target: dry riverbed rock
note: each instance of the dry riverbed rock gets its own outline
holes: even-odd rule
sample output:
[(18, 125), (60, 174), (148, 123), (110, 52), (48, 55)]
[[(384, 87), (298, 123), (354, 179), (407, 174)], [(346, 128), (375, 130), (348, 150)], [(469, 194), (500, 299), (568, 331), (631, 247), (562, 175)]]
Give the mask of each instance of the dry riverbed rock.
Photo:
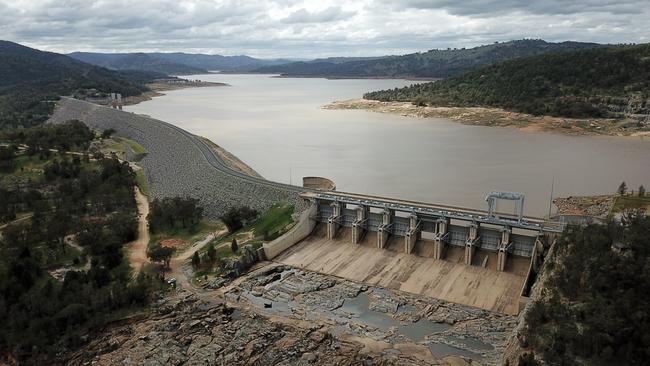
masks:
[(155, 303), (149, 315), (110, 326), (103, 333), (94, 335), (84, 348), (67, 356), (64, 362), (74, 365), (99, 364), (188, 365), (404, 365), (469, 365), (478, 360), (483, 365), (497, 364), (509, 335), (516, 324), (516, 317), (460, 306), (429, 298), (364, 285), (341, 279), (276, 264), (271, 264), (251, 272), (218, 290), (175, 291)]

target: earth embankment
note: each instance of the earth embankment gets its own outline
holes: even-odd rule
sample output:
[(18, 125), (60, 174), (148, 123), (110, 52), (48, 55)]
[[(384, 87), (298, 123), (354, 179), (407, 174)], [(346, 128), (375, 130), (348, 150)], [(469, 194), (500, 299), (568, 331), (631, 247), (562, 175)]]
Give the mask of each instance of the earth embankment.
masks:
[(143, 167), (151, 193), (152, 198), (187, 196), (199, 199), (208, 218), (216, 219), (232, 207), (247, 206), (262, 211), (279, 202), (290, 202), (300, 207), (300, 200), (297, 194), (302, 188), (272, 182), (244, 174), (228, 167), (213, 150), (196, 136), (165, 122), (144, 116), (105, 107), (74, 99), (63, 98), (50, 119), (50, 123), (60, 123), (75, 118), (98, 130), (114, 129), (117, 135), (136, 141), (146, 149), (147, 155), (138, 163)]

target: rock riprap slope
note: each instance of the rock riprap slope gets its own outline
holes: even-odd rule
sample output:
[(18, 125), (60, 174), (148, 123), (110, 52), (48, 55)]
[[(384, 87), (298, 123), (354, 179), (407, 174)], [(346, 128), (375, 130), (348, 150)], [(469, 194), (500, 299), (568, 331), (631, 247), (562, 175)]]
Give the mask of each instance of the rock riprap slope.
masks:
[(180, 196), (189, 196), (199, 199), (209, 218), (217, 218), (230, 208), (237, 206), (247, 206), (263, 211), (278, 202), (290, 202), (300, 206), (300, 200), (297, 194), (299, 189), (274, 184), (258, 179), (248, 179), (233, 173), (227, 168), (215, 167), (214, 156), (211, 164), (197, 144), (198, 138), (165, 122), (141, 115), (113, 109), (74, 99), (63, 98), (48, 122), (59, 123), (75, 118), (98, 130), (114, 129), (117, 135), (136, 141), (147, 150), (147, 155), (138, 163), (143, 167), (153, 198)]

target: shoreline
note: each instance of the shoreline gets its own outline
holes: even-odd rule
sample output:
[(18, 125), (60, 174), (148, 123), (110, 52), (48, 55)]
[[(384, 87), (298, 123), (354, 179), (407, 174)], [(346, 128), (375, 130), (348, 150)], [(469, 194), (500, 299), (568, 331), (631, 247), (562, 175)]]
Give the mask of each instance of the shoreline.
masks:
[(151, 89), (151, 90), (136, 96), (127, 97), (123, 98), (123, 105), (126, 106), (136, 105), (142, 102), (151, 100), (156, 97), (167, 95), (163, 92), (193, 88), (210, 87), (215, 87), (230, 86), (229, 84), (217, 82), (193, 81), (180, 84), (160, 83), (150, 83), (145, 85)]
[(362, 99), (351, 99), (342, 101), (336, 101), (322, 106), (321, 109), (336, 110), (365, 110), (380, 113), (396, 114), (407, 117), (430, 118), (444, 118), (456, 122), (468, 125), (515, 128), (525, 132), (546, 133), (556, 133), (575, 136), (606, 136), (629, 137), (650, 137), (650, 130), (643, 130), (633, 127), (625, 129), (620, 126), (626, 121), (615, 119), (577, 119), (547, 116), (535, 116), (496, 108), (474, 107), (419, 107), (409, 102), (385, 102)]
[(414, 77), (401, 77), (379, 76), (369, 76), (365, 77), (357, 76), (338, 76), (316, 75), (284, 75), (280, 75), (272, 76), (274, 78), (285, 78), (308, 79), (315, 79), (338, 80), (396, 80), (419, 81), (428, 82), (441, 80), (441, 78)]
[(212, 74), (235, 75), (267, 75), (273, 78), (284, 78), (307, 79), (345, 80), (397, 80), (420, 81), (424, 82), (441, 80), (443, 78), (429, 77), (405, 76), (400, 77), (386, 76), (348, 76), (314, 75), (291, 75), (275, 73), (268, 73), (246, 72), (241, 71), (233, 72), (226, 72), (216, 72)]
[[(152, 98), (167, 95), (161, 92), (164, 91), (179, 90), (193, 88), (217, 86), (230, 86), (229, 84), (217, 82), (192, 82), (181, 84), (163, 84), (165, 83), (147, 84), (152, 90), (136, 97), (128, 97), (123, 105), (127, 106), (134, 105), (153, 99)], [(233, 154), (223, 148), (208, 138), (201, 136), (196, 136), (208, 144), (213, 151), (219, 156), (226, 165), (232, 169), (252, 177), (264, 179), (260, 174)]]

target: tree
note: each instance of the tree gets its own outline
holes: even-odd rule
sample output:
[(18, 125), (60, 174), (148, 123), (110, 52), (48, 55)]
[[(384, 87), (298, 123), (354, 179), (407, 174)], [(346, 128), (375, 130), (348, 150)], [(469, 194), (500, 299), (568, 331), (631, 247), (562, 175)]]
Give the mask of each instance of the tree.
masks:
[(639, 185), (638, 192), (638, 196), (640, 197), (644, 197), (645, 195), (646, 190), (645, 189), (643, 185), (641, 185), (640, 187)]
[(617, 191), (619, 195), (625, 195), (627, 191), (627, 186), (625, 182), (623, 181), (619, 186)]
[(169, 264), (172, 256), (175, 250), (174, 248), (161, 246), (160, 244), (157, 244), (148, 250), (147, 255), (150, 260), (154, 262), (162, 262), (165, 268), (169, 268)]
[(233, 233), (241, 228), (247, 222), (253, 219), (257, 216), (257, 211), (248, 207), (238, 207), (240, 208), (233, 207), (225, 214), (220, 217), (220, 218), (224, 223), (227, 227), (230, 233)]
[(412, 103), (414, 105), (420, 107), (425, 107), (427, 104), (426, 99), (423, 97), (419, 96), (417, 97), (416, 97)]
[(207, 254), (208, 257), (211, 262), (215, 262), (214, 261), (216, 258), (216, 251), (212, 243), (210, 243), (208, 247)]
[(192, 259), (192, 265), (195, 269), (196, 268), (200, 265), (201, 261), (197, 250), (196, 252), (194, 252)]
[(169, 198), (154, 199), (151, 204), (148, 219), (150, 226), (150, 231), (155, 232), (173, 229), (180, 225), (181, 229), (186, 229), (191, 232), (195, 230), (203, 216), (203, 208), (198, 205), (199, 201), (193, 198), (187, 198), (177, 197)]
[(238, 251), (238, 244), (236, 238), (233, 238), (232, 242), (231, 243), (231, 251), (236, 254)]
[(116, 131), (114, 129), (110, 128), (103, 131), (101, 137), (104, 138), (110, 138), (112, 134), (114, 134)]
[(5, 172), (9, 172), (13, 171), (14, 167), (14, 163), (13, 161), (15, 157), (15, 153), (13, 148), (11, 147), (0, 146), (0, 171)]
[(224, 223), (227, 227), (229, 232), (233, 233), (239, 229), (243, 226), (241, 218), (238, 209), (232, 207), (228, 212), (220, 217), (220, 218)]
[[(57, 164), (47, 163), (37, 179), (0, 189), (0, 221), (12, 219), (16, 211), (33, 213), (31, 218), (0, 228), (0, 327), (0, 342), (3, 348), (14, 350), (19, 363), (34, 364), (46, 354), (52, 354), (63, 345), (77, 348), (80, 334), (85, 333), (88, 328), (101, 328), (114, 312), (148, 303), (153, 283), (142, 272), (134, 282), (123, 257), (124, 244), (133, 239), (137, 232), (137, 209), (133, 194), (135, 183), (132, 168), (116, 160), (88, 161), (81, 170), (81, 156), (57, 155)], [(22, 142), (27, 135), (34, 144), (32, 161), (37, 157), (44, 160), (49, 152), (42, 146), (49, 146), (53, 148), (81, 146), (87, 144), (86, 127), (62, 128), (48, 125), (35, 129), (20, 129), (14, 137)], [(53, 279), (44, 269), (73, 260), (77, 264), (83, 263), (77, 255), (72, 256), (71, 249), (65, 242), (66, 234), (76, 234), (76, 242), (83, 247), (82, 257), (91, 264), (89, 269), (68, 271), (61, 283)], [(152, 248), (151, 257), (169, 264), (172, 249), (168, 248)], [(46, 174), (50, 174), (50, 180), (44, 179)]]

